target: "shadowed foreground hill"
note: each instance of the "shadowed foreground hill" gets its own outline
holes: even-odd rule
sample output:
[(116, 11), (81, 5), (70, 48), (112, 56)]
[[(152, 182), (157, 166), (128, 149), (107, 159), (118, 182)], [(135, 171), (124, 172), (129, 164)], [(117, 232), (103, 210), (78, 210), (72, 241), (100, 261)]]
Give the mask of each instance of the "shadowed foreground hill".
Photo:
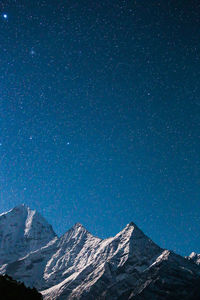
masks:
[(38, 291), (34, 288), (27, 288), (23, 283), (13, 280), (10, 276), (6, 275), (2, 276), (0, 276), (0, 299), (3, 300), (41, 300), (43, 299), (41, 294), (37, 292)]

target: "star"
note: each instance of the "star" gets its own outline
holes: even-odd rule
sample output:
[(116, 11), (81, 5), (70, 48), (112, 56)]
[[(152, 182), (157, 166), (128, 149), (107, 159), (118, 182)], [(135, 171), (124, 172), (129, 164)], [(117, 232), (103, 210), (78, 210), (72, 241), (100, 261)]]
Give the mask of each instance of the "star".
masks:
[[(109, 229), (111, 234), (115, 225), (121, 227), (132, 220), (143, 220), (148, 213), (156, 218), (167, 231), (165, 221), (171, 220), (184, 236), (184, 228), (190, 220), (192, 228), (199, 227), (193, 217), (187, 218), (180, 224), (178, 210), (188, 213), (187, 208), (191, 199), (190, 212), (200, 216), (200, 208), (193, 182), (200, 187), (200, 181), (197, 170), (200, 164), (197, 126), (198, 128), (200, 102), (199, 95), (200, 85), (196, 81), (200, 74), (200, 70), (196, 67), (199, 60), (197, 43), (199, 23), (196, 17), (195, 1), (191, 1), (189, 13), (186, 5), (181, 2), (179, 9), (174, 5), (170, 6), (170, 11), (163, 10), (162, 1), (146, 1), (145, 7), (140, 7), (139, 1), (110, 1), (111, 13), (107, 12), (107, 1), (92, 1), (92, 7), (88, 4), (82, 9), (81, 0), (72, 5), (65, 1), (54, 1), (53, 8), (50, 1), (32, 1), (31, 6), (22, 1), (12, 0), (0, 1), (0, 22), (3, 42), (0, 51), (0, 112), (4, 114), (0, 140), (0, 177), (2, 168), (7, 182), (2, 191), (6, 209), (9, 196), (9, 207), (18, 200), (25, 186), (24, 199), (33, 207), (40, 205), (35, 196), (29, 198), (29, 190), (34, 190), (36, 181), (41, 207), (54, 207), (55, 198), (57, 202), (55, 216), (59, 217), (62, 224), (59, 229), (65, 231), (65, 219), (60, 218), (60, 209), (67, 210), (68, 202), (60, 194), (68, 196), (71, 204), (78, 197), (77, 212), (69, 223), (85, 219), (85, 210), (89, 216), (86, 221), (90, 222), (91, 227), (99, 221), (100, 235), (107, 235), (103, 222), (109, 218), (109, 222), (119, 216), (120, 222), (116, 222)], [(188, 35), (187, 30), (184, 26), (183, 18), (187, 18), (188, 24), (192, 24), (192, 34)], [(189, 250), (183, 241), (181, 253), (188, 254)], [(114, 200), (119, 194), (122, 200), (114, 204)], [(98, 220), (97, 206), (103, 217)], [(163, 37), (163, 19), (167, 19)], [(73, 193), (65, 190), (73, 184)], [(48, 198), (42, 195), (48, 190)], [(174, 248), (169, 238), (169, 247)], [(176, 197), (172, 198), (176, 187)], [(97, 216), (92, 219), (89, 214)], [(149, 206), (145, 199), (149, 199)], [(110, 218), (110, 211), (114, 217)]]
[(33, 48), (32, 50), (31, 48), (30, 55), (33, 56), (36, 54), (36, 53)]

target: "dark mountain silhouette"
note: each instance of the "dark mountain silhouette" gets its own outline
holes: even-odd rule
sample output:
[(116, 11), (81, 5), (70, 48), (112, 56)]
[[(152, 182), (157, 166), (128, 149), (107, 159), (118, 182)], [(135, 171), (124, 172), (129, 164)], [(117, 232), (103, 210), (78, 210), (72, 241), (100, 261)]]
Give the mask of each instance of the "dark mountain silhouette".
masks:
[(0, 299), (3, 300), (39, 300), (43, 299), (41, 294), (34, 288), (28, 288), (23, 284), (25, 283), (18, 282), (11, 277), (7, 275), (0, 275)]

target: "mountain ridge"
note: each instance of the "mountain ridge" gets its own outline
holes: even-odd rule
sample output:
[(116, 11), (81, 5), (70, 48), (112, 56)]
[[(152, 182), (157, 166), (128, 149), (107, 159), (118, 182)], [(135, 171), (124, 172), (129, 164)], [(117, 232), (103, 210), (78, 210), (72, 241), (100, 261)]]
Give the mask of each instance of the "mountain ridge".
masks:
[[(132, 222), (128, 224), (118, 233), (113, 237), (103, 239), (93, 236), (81, 223), (76, 223), (65, 233), (59, 238), (44, 218), (34, 210), (22, 205), (10, 210), (7, 214), (12, 217), (6, 218), (8, 227), (13, 229), (13, 216), (16, 229), (22, 245), (22, 251), (6, 260), (6, 254), (5, 241), (1, 239), (5, 234), (1, 219), (5, 220), (4, 214), (0, 214), (0, 247), (4, 260), (0, 265), (0, 274), (7, 274), (31, 287), (35, 287), (41, 291), (45, 300), (58, 300), (113, 299), (141, 299), (152, 299), (167, 300), (168, 294), (172, 297), (177, 294), (177, 300), (182, 298), (184, 293), (191, 293), (192, 288), (199, 279), (200, 273), (200, 267), (190, 258), (185, 258), (165, 249), (159, 247)], [(17, 244), (16, 234), (13, 234), (15, 241), (10, 240), (10, 244)], [(30, 243), (30, 237), (34, 239), (35, 243)], [(153, 292), (154, 298), (148, 298)], [(176, 285), (177, 291), (173, 292)], [(161, 294), (162, 298), (156, 298)], [(187, 286), (187, 282), (192, 283)]]

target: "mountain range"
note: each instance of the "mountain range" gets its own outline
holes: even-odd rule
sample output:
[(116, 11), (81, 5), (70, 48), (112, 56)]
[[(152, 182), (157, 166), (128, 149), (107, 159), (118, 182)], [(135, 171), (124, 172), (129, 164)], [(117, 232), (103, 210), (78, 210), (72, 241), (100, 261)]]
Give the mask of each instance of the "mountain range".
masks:
[(162, 300), (200, 300), (200, 255), (193, 252), (189, 257), (183, 257), (173, 252), (159, 247), (149, 238), (132, 222), (115, 236), (103, 240), (94, 236), (84, 228), (81, 224), (77, 223), (59, 238), (45, 219), (37, 212), (24, 205), (20, 205), (0, 215), (0, 274), (7, 274), (16, 280), (23, 281), (27, 287), (35, 287), (41, 292), (45, 300)]

